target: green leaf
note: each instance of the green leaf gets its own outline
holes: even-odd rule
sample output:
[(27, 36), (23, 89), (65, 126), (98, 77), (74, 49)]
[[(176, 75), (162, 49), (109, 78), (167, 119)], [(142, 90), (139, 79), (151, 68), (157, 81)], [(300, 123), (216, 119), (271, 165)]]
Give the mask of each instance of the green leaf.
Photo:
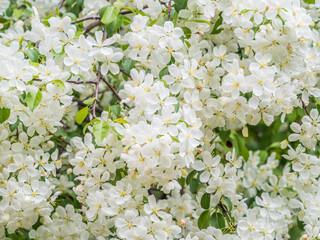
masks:
[(305, 3), (310, 4), (315, 4), (315, 0), (304, 0)]
[(210, 223), (210, 211), (208, 210), (204, 210), (206, 211), (202, 212), (198, 220), (198, 226), (200, 230), (203, 229), (205, 229), (209, 227)]
[(219, 134), (220, 139), (224, 142), (226, 142), (229, 138), (230, 134), (230, 130), (226, 130), (228, 131), (220, 131)]
[(94, 119), (92, 120), (84, 126), (83, 131), (83, 135), (85, 135), (86, 130), (92, 123), (100, 121), (99, 119)]
[(183, 9), (186, 9), (188, 0), (173, 0), (174, 2), (174, 7), (177, 12), (178, 12)]
[(14, 16), (18, 19), (23, 15), (23, 11), (20, 9), (15, 8), (13, 11)]
[(161, 79), (163, 76), (168, 75), (168, 67), (166, 67), (162, 69), (159, 73), (159, 78)]
[(53, 80), (52, 82), (56, 84), (58, 87), (62, 88), (63, 91), (65, 89), (65, 85), (63, 81), (59, 80)]
[(231, 200), (227, 197), (226, 196), (222, 196), (221, 200), (222, 204), (226, 206), (229, 212), (230, 211), (231, 211), (233, 207)]
[(210, 218), (210, 225), (218, 229), (222, 229), (225, 228), (225, 221), (224, 217), (221, 213), (217, 212), (216, 212), (212, 214)]
[(26, 49), (25, 52), (26, 56), (27, 55), (31, 62), (37, 62), (38, 60), (38, 56), (39, 56), (38, 52), (34, 49)]
[(123, 23), (124, 25), (128, 25), (132, 22), (131, 19), (125, 16), (123, 16)]
[(18, 126), (20, 122), (19, 117), (16, 122), (17, 123), (11, 124), (9, 124), (9, 128), (12, 133)]
[(260, 164), (264, 164), (268, 156), (268, 152), (264, 150), (260, 150), (259, 154), (260, 160)]
[(198, 172), (196, 170), (192, 170), (194, 171), (191, 171), (188, 175), (186, 179), (186, 184), (189, 185), (191, 181)]
[(177, 104), (173, 104), (175, 112), (177, 113), (179, 110), (180, 106), (179, 101)]
[(155, 19), (149, 23), (148, 26), (153, 26), (158, 20), (159, 19)]
[(100, 20), (102, 18), (106, 10), (109, 6), (105, 6), (103, 7), (99, 10), (99, 14)]
[(183, 31), (186, 39), (189, 39), (190, 38), (192, 33), (190, 29), (186, 27), (181, 27), (181, 28)]
[(130, 123), (126, 120), (122, 118), (118, 118), (112, 121), (116, 122), (126, 124)]
[(134, 65), (136, 61), (135, 61), (130, 58), (123, 58), (121, 62), (122, 68), (123, 68), (125, 72), (129, 74)]
[(196, 179), (191, 179), (190, 184), (190, 191), (195, 194), (196, 192), (197, 194), (199, 184), (200, 182)]
[(113, 114), (117, 117), (120, 115), (121, 109), (120, 105), (118, 104), (116, 105), (114, 105), (110, 106), (110, 109)]
[(121, 27), (123, 20), (124, 16), (120, 14), (118, 15), (117, 15), (116, 19), (110, 23), (106, 25), (105, 26), (105, 30), (107, 31), (108, 37), (110, 37)]
[(87, 99), (83, 101), (83, 103), (89, 106), (90, 105), (94, 102), (96, 98), (94, 97)]
[(42, 99), (42, 93), (39, 89), (37, 93), (35, 93), (29, 92), (26, 97), (25, 101), (27, 105), (30, 109), (32, 111), (39, 105)]
[(216, 34), (220, 33), (223, 29), (224, 28), (218, 29), (222, 24), (223, 20), (221, 16), (220, 17), (215, 23), (212, 30), (211, 34)]
[(10, 114), (10, 109), (8, 109), (3, 107), (1, 108), (0, 109), (0, 123), (3, 123), (4, 122), (9, 118)]
[(118, 15), (120, 11), (120, 8), (118, 7), (112, 6), (114, 5), (109, 5), (106, 10), (105, 10), (101, 19), (101, 22), (106, 25), (114, 21)]
[(210, 194), (208, 193), (206, 193), (202, 196), (201, 201), (201, 207), (204, 209), (209, 209), (210, 203)]
[(102, 121), (98, 121), (100, 122), (95, 122), (93, 126), (93, 133), (98, 142), (101, 143), (105, 137), (107, 135), (110, 128), (110, 126), (108, 122)]
[(76, 119), (75, 117), (76, 123), (80, 124), (84, 121), (87, 116), (89, 112), (89, 108), (87, 107), (82, 108), (76, 115)]

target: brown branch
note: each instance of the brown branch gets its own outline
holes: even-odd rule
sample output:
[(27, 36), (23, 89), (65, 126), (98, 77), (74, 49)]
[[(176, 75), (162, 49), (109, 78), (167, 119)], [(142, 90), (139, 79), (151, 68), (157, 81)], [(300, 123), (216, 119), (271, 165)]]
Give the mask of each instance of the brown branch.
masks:
[(77, 84), (89, 83), (90, 84), (97, 84), (97, 81), (95, 80), (90, 80), (85, 82), (81, 81), (69, 80), (67, 80), (67, 82)]
[(86, 27), (83, 29), (83, 34), (85, 35), (89, 32), (94, 28), (100, 25), (101, 24), (103, 24), (99, 21), (101, 20), (97, 20), (91, 23)]
[(169, 0), (168, 7), (168, 21), (170, 21), (171, 8), (171, 4), (172, 0)]
[(130, 78), (130, 80), (133, 80), (131, 76), (131, 75), (126, 72), (125, 71), (124, 69), (120, 68), (120, 70), (122, 73)]
[(59, 5), (58, 8), (59, 9), (62, 7), (65, 1), (66, 0), (62, 0)]
[[(109, 88), (115, 95), (117, 99), (121, 102), (122, 102), (122, 99), (116, 91), (112, 86), (105, 78), (106, 77), (102, 76), (100, 69), (99, 67), (98, 72), (98, 77), (99, 79), (99, 75), (101, 80), (106, 83)], [(128, 108), (130, 108), (130, 106), (128, 104), (124, 103), (123, 104)]]
[(234, 229), (236, 229), (236, 225), (233, 223), (231, 218), (229, 214), (227, 209), (226, 209), (224, 205), (220, 200), (219, 204), (221, 208), (222, 208), (228, 219), (231, 225)]
[(97, 79), (95, 85), (95, 90), (94, 95), (95, 99), (93, 103), (93, 119), (96, 119), (96, 112), (97, 102), (99, 101), (98, 97), (99, 93), (99, 83), (101, 78), (100, 74), (101, 75), (100, 67), (99, 65)]
[(100, 20), (100, 17), (98, 16), (88, 16), (84, 17), (70, 23), (74, 24), (89, 20)]

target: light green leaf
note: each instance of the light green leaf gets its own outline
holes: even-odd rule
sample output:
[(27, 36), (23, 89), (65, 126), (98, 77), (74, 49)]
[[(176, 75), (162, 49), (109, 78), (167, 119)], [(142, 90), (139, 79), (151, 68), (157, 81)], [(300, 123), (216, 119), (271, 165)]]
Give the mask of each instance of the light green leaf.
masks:
[(89, 108), (87, 107), (85, 107), (81, 109), (77, 114), (75, 119), (78, 124), (80, 124), (84, 121), (87, 116), (89, 112)]
[(120, 8), (118, 7), (112, 6), (114, 5), (109, 5), (106, 10), (105, 10), (101, 19), (101, 22), (106, 25), (114, 21), (118, 15), (120, 11)]
[(211, 26), (213, 25), (209, 22), (205, 20), (197, 19), (193, 19), (185, 21), (187, 22), (191, 22), (204, 23), (209, 24), (207, 25)]
[(121, 64), (123, 68), (126, 73), (130, 74), (130, 72), (134, 65), (136, 61), (135, 61), (130, 58), (123, 58), (121, 62)]
[(4, 122), (9, 118), (10, 114), (10, 109), (8, 109), (3, 107), (1, 108), (0, 109), (0, 123), (3, 123)]
[(304, 0), (305, 3), (310, 4), (315, 4), (315, 0)]
[(91, 105), (95, 100), (97, 98), (93, 97), (88, 99), (87, 99), (82, 102), (87, 105)]
[(14, 16), (18, 19), (23, 15), (23, 11), (20, 9), (15, 8), (13, 11)]
[(107, 135), (110, 128), (110, 126), (108, 122), (102, 121), (98, 121), (100, 122), (95, 122), (93, 126), (93, 133), (98, 142), (101, 143), (105, 137)]
[(121, 26), (124, 18), (123, 15), (119, 14), (120, 15), (117, 15), (115, 20), (110, 23), (106, 25), (105, 26), (105, 30), (106, 30), (109, 37), (111, 37)]
[(31, 62), (37, 62), (38, 60), (38, 56), (39, 56), (38, 52), (34, 49), (26, 49), (25, 52), (26, 56), (27, 55)]
[(39, 89), (37, 93), (35, 93), (29, 92), (26, 97), (25, 101), (27, 105), (30, 109), (32, 111), (39, 105), (42, 99), (42, 93)]
[(118, 118), (112, 121), (116, 122), (126, 124), (130, 123), (126, 120), (122, 118)]
[(183, 31), (186, 39), (189, 39), (190, 38), (192, 33), (190, 29), (186, 27), (181, 27), (181, 28)]
[(65, 89), (65, 85), (63, 81), (59, 80), (55, 80), (51, 81), (54, 82), (58, 87), (62, 88), (63, 91)]
[(99, 119), (94, 119), (92, 120), (84, 126), (83, 131), (84, 136), (86, 131), (86, 130), (92, 123), (100, 121)]

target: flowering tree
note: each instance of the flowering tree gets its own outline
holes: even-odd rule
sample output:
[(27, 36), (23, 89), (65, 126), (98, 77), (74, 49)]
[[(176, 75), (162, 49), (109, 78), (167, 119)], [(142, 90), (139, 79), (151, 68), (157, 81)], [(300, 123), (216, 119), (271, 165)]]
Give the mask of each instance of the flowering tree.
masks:
[(1, 0), (0, 8), (0, 239), (98, 239), (150, 239), (219, 240), (262, 239), (319, 239), (320, 227), (320, 119), (319, 115), (320, 105), (320, 0), (315, 0), (122, 0)]

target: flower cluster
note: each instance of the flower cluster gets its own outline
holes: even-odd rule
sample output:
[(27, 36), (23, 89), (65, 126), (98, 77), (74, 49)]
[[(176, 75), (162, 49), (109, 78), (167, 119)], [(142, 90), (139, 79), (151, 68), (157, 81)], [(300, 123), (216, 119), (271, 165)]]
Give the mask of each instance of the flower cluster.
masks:
[(219, 239), (229, 240), (252, 239), (319, 239), (320, 235), (320, 153), (318, 145), (320, 138), (320, 85), (320, 0), (314, 0), (242, 0), (137, 0), (133, 1), (71, 0), (9, 0), (0, 2), (0, 165), (0, 239), (106, 239), (147, 240), (182, 239), (186, 240)]

